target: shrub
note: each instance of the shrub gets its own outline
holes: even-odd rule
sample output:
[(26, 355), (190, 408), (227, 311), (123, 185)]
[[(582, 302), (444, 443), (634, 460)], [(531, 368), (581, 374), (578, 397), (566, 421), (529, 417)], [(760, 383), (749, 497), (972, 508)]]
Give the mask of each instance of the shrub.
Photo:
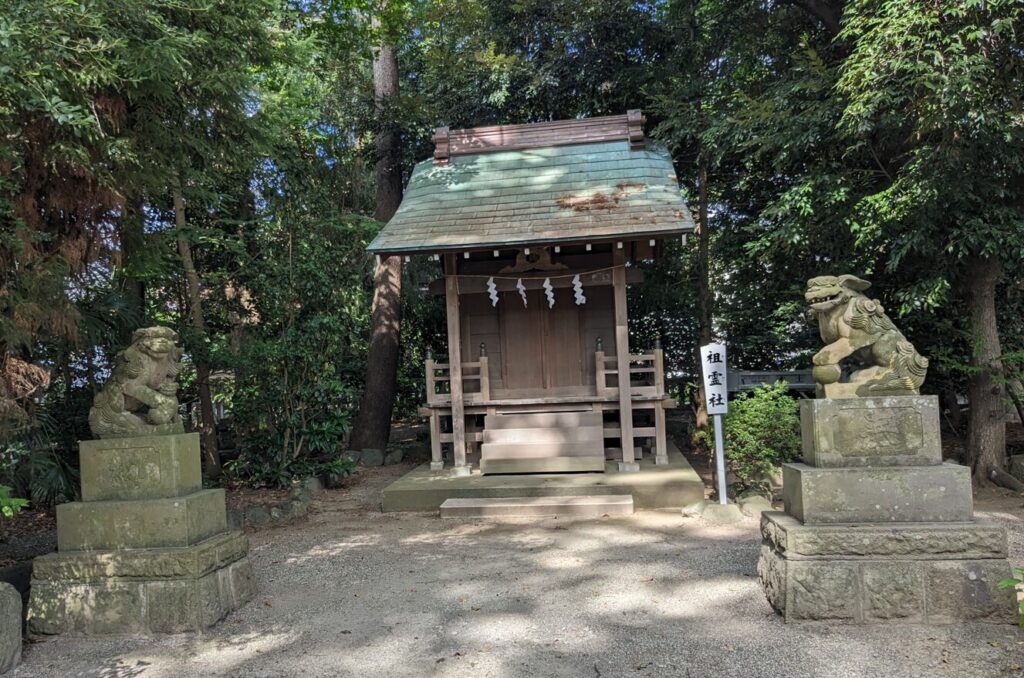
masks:
[[(787, 383), (780, 381), (775, 384), (758, 387), (751, 392), (740, 394), (729, 403), (729, 410), (724, 419), (725, 451), (727, 462), (745, 486), (751, 486), (757, 479), (781, 464), (794, 461), (799, 458), (801, 446), (797, 400), (787, 394)], [(698, 438), (712, 450), (714, 445), (713, 429), (709, 426), (698, 433)]]
[(28, 505), (28, 500), (11, 496), (11, 488), (4, 485), (0, 485), (0, 515), (6, 518), (10, 518)]

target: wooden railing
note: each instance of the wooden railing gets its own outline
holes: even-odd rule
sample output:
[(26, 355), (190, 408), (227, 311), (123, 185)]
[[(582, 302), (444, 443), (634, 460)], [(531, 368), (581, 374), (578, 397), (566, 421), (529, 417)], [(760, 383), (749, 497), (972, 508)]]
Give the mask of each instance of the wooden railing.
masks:
[[(663, 355), (662, 349), (656, 348), (648, 352), (630, 355), (629, 385), (631, 397), (662, 397), (666, 395)], [(476, 362), (462, 362), (463, 398), (465, 403), (489, 401), (491, 397), (488, 357), (484, 353)], [(451, 393), (450, 389), (451, 373), (450, 364), (428, 358), (425, 362), (427, 405), (442, 405), (451, 403)], [(616, 357), (600, 350), (595, 352), (595, 374), (596, 396), (612, 398), (618, 394), (618, 371), (616, 367)]]
[[(646, 353), (630, 355), (628, 381), (631, 397), (657, 397), (666, 395), (663, 356), (662, 349), (656, 348)], [(620, 382), (615, 355), (606, 355), (602, 349), (595, 352), (595, 379), (597, 395), (611, 397), (617, 395)]]
[[(488, 359), (487, 355), (482, 355), (477, 362), (462, 362), (463, 401), (468, 403), (490, 400), (490, 385)], [(441, 363), (429, 358), (425, 361), (427, 405), (451, 404), (450, 382), (451, 378), (451, 369), (450, 363)]]

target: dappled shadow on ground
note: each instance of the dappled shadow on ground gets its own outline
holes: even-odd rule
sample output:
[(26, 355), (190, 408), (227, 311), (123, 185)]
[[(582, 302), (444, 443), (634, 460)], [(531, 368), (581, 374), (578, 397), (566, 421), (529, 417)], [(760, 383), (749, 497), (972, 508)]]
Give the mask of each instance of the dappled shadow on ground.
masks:
[(257, 599), (206, 634), (143, 640), (56, 640), (29, 647), (24, 675), (170, 676), (195, 675), (280, 676), (844, 676), (1012, 676), (1023, 661), (1019, 634), (1010, 626), (900, 627), (785, 626), (765, 602), (755, 576), (759, 542), (755, 520), (717, 529), (673, 512), (642, 512), (630, 518), (594, 520), (444, 521), (426, 514), (384, 514), (324, 496), (307, 523), (252, 535), (252, 559), (260, 583)]

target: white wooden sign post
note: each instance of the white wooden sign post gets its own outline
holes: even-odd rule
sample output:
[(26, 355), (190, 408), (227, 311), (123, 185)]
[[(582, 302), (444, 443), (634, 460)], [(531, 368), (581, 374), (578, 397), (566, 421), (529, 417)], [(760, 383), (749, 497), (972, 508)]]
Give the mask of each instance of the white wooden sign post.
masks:
[(726, 345), (722, 343), (711, 343), (701, 347), (700, 351), (707, 413), (713, 420), (715, 440), (719, 503), (725, 505), (728, 500), (727, 496), (722, 417), (728, 410)]

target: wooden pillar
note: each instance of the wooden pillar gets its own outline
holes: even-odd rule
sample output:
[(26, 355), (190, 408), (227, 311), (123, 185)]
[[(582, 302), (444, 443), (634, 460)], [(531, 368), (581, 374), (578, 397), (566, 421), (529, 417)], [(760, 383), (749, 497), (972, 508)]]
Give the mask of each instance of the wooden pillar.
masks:
[(490, 395), (489, 364), (488, 358), (485, 354), (480, 356), (479, 361), (480, 389), (481, 399), (484, 401), (490, 401)]
[(433, 404), (437, 401), (436, 390), (436, 383), (435, 379), (436, 365), (430, 353), (428, 351), (428, 357), (425, 361), (425, 377), (426, 399), (427, 404)]
[(668, 465), (666, 430), (666, 417), (663, 401), (656, 401), (654, 409), (655, 427), (655, 463), (658, 465)]
[(454, 460), (454, 471), (456, 475), (468, 475), (469, 469), (466, 463), (465, 424), (462, 375), (461, 337), (457, 271), (457, 257), (453, 254), (445, 254), (445, 275), (446, 307), (450, 374), (450, 382)]
[(430, 421), (431, 455), (430, 470), (437, 471), (443, 470), (444, 464), (442, 456), (440, 422), (440, 411), (435, 408), (431, 410)]
[(633, 429), (628, 332), (628, 323), (624, 250), (617, 247), (613, 251), (613, 281), (617, 371), (618, 381), (619, 409), (622, 460), (619, 464), (619, 471), (639, 471), (639, 464), (635, 461)]

